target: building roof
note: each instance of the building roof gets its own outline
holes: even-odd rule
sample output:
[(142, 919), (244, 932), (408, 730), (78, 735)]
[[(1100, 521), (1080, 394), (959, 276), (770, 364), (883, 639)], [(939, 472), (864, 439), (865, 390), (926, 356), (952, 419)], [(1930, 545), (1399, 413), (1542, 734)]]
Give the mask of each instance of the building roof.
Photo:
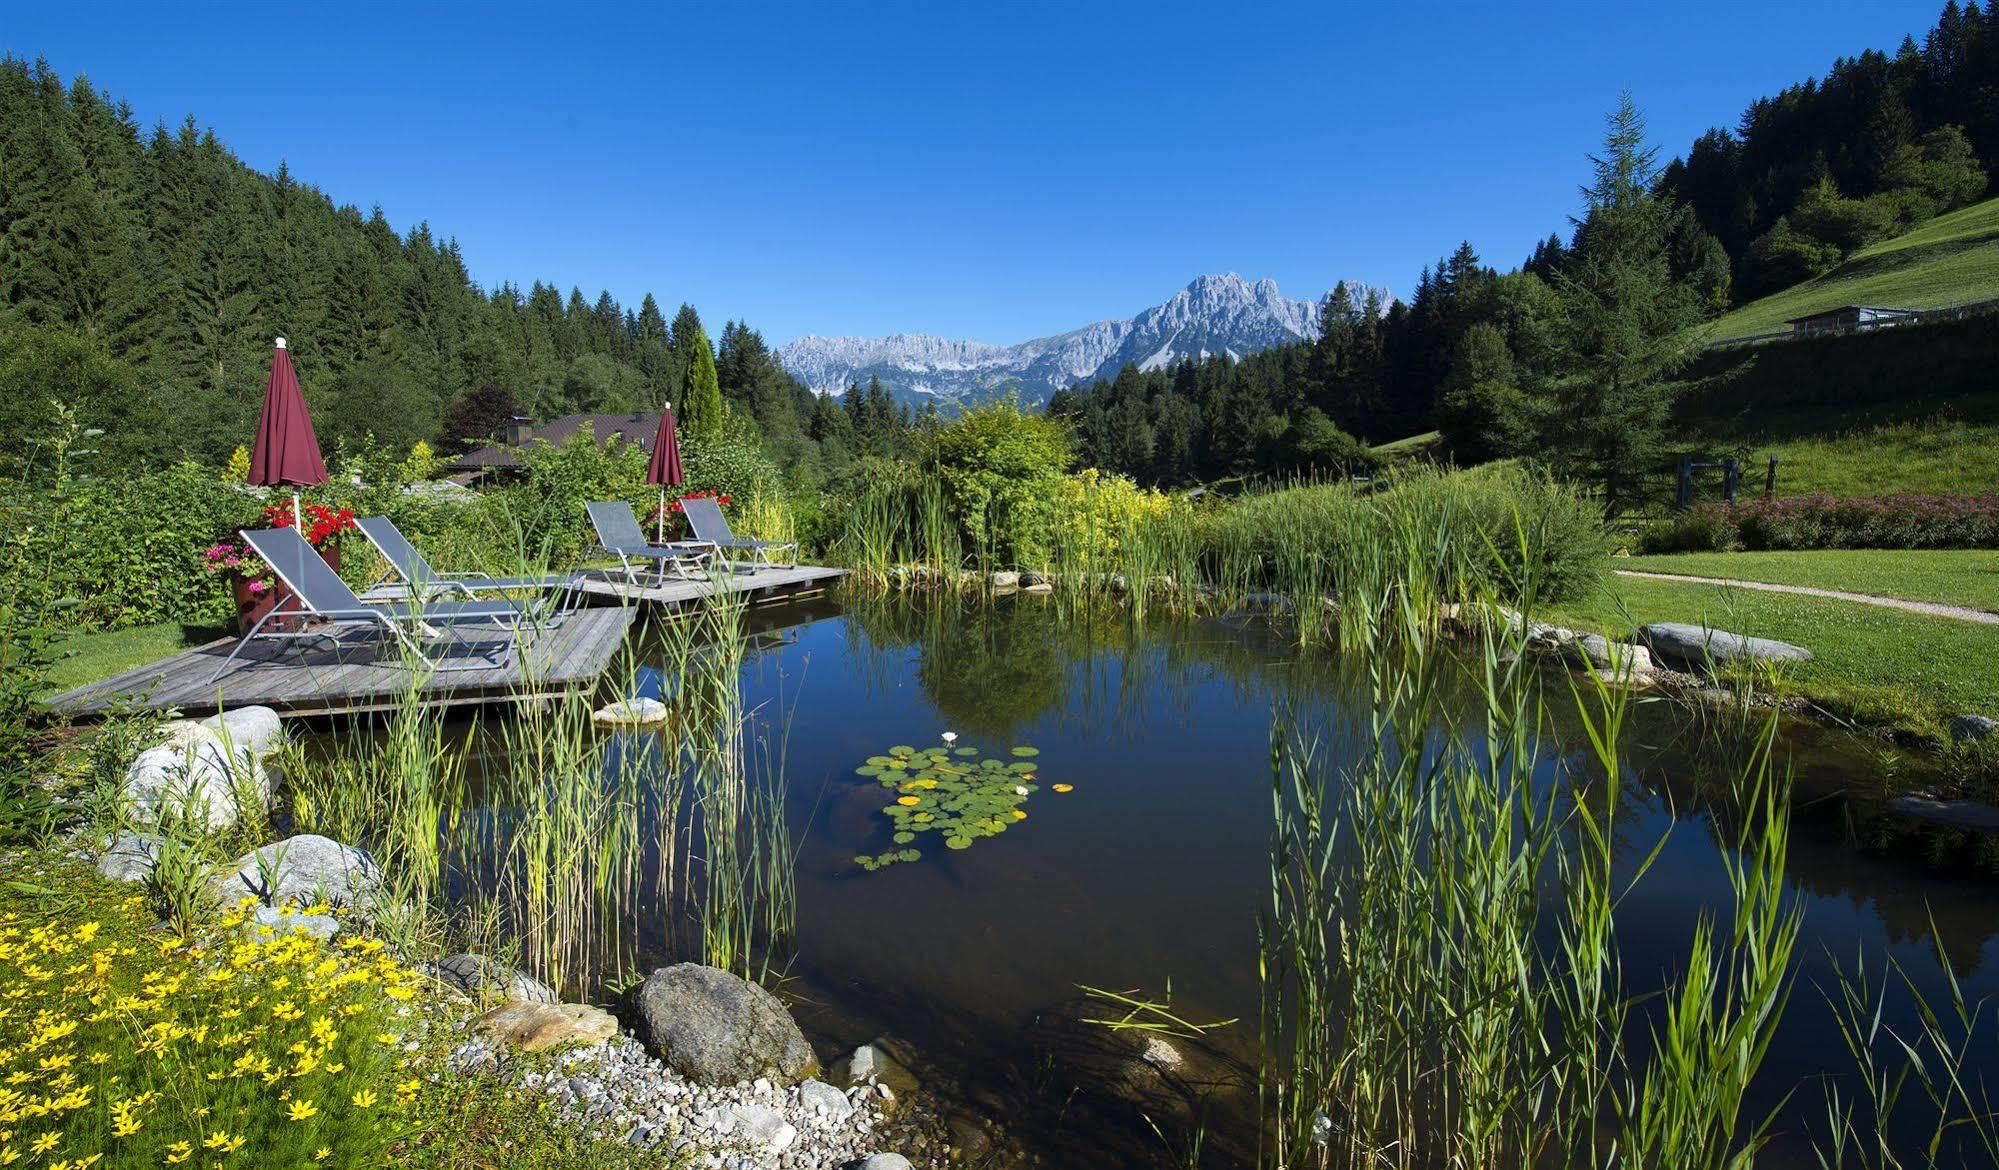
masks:
[(566, 416), (531, 429), (521, 445), (497, 444), (478, 449), (449, 462), (448, 467), (460, 470), (478, 470), (498, 468), (517, 468), (525, 465), (521, 457), (524, 448), (532, 446), (537, 439), (553, 445), (562, 445), (588, 426), (601, 446), (614, 440), (636, 444), (649, 454), (662, 417), (656, 412), (581, 414)]
[(1786, 320), (1786, 324), (1796, 324), (1844, 314), (1866, 312), (1899, 315), (1914, 313), (1917, 309), (1871, 305), (1846, 305), (1834, 308), (1830, 308)]

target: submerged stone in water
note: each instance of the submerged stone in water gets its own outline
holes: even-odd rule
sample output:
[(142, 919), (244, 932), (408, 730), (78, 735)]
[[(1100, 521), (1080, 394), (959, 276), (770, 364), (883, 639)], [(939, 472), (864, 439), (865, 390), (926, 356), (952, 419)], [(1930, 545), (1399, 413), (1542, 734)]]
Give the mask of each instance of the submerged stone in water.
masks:
[(642, 697), (613, 702), (593, 713), (592, 722), (602, 726), (633, 726), (664, 722), (668, 717), (668, 707), (656, 698)]

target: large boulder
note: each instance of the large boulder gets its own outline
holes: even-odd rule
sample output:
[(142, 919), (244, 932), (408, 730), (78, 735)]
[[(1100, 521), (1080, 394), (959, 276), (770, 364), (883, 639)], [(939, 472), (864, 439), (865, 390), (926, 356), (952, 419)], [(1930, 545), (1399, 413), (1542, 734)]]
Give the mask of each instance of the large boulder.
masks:
[(1766, 663), (1808, 661), (1814, 657), (1810, 650), (1780, 641), (1746, 636), (1687, 623), (1657, 623), (1643, 627), (1639, 635), (1655, 656), (1691, 667), (1700, 668), (1716, 663), (1749, 662)]
[(218, 740), (236, 748), (246, 748), (261, 758), (276, 752), (285, 742), (286, 736), (278, 713), (267, 706), (248, 706), (219, 713), (204, 720), (198, 725), (212, 733)]
[(493, 998), (545, 1004), (558, 1003), (558, 997), (553, 989), (513, 967), (485, 956), (463, 953), (420, 965), (419, 970), (477, 1000)]
[(734, 1084), (765, 1077), (791, 1084), (817, 1073), (818, 1064), (812, 1050), (784, 1005), (766, 990), (726, 971), (698, 964), (684, 963), (653, 971), (633, 997), (639, 1021), (638, 1036), (661, 1060), (687, 1077), (708, 1085)]
[(140, 753), (129, 765), (122, 785), (135, 817), (145, 824), (180, 815), (213, 829), (229, 828), (245, 813), (267, 810), (273, 791), (272, 781), (252, 747), (225, 744), (190, 732), (181, 742), (169, 742)]
[(601, 726), (640, 726), (665, 722), (670, 713), (666, 705), (658, 699), (649, 697), (638, 697), (613, 702), (594, 712), (592, 716), (593, 722)]
[(230, 905), (248, 895), (269, 906), (284, 903), (313, 904), (321, 901), (365, 910), (372, 906), (383, 882), (383, 874), (368, 852), (317, 835), (303, 834), (263, 847), (241, 857), (212, 883), (211, 892), (216, 900)]

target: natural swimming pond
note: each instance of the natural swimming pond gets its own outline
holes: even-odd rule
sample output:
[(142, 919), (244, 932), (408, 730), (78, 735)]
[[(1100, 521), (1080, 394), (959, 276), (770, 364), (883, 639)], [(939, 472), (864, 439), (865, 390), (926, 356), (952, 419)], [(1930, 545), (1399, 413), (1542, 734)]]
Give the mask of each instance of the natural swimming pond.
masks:
[[(1074, 1020), (1081, 987), (1141, 992), (1189, 1021), (1239, 1021), (1209, 1033), (1202, 1043), (1239, 1062), (1253, 1061), (1259, 1011), (1259, 917), (1271, 908), (1272, 724), (1280, 712), (1317, 737), (1335, 764), (1373, 750), (1364, 721), (1366, 664), (1307, 647), (1257, 620), (1095, 617), (1028, 596), (982, 602), (916, 598), (829, 602), (752, 614), (740, 668), (747, 752), (782, 775), (793, 935), (778, 957), (799, 1018), (826, 1057), (887, 1035), (924, 1066), (924, 1075), (1004, 1120), (1050, 1165), (1161, 1165), (1176, 1160), (1134, 1117), (1117, 1133), (1115, 1092), (1082, 1083), (1049, 1019)], [(1862, 848), (1842, 791), (1874, 789), (1883, 771), (1922, 766), (1822, 728), (1787, 727), (1778, 748), (1796, 783), (1785, 889), (1802, 911), (1793, 994), (1742, 1113), (1753, 1119), (1778, 1110), (1763, 1165), (1813, 1165), (1812, 1128), (1825, 1114), (1824, 1076), (1853, 1077), (1832, 999), (1858, 960), (1878, 986), (1892, 957), (1936, 1005), (1949, 1001), (1939, 947), (1970, 1000), (1999, 991), (1991, 957), (1999, 900), (1989, 879), (1935, 868), (1915, 855)], [(1694, 717), (1663, 701), (1631, 708), (1613, 856), (1624, 871), (1654, 859), (1616, 910), (1625, 993), (1641, 997), (1681, 974), (1702, 916), (1728, 921), (1733, 902), (1728, 865), (1736, 809)], [(883, 814), (888, 806), (949, 815), (921, 785), (906, 806), (878, 778), (892, 747), (941, 752), (918, 766), (992, 758), (1030, 790), (974, 814), (1004, 817), (1004, 829), (953, 845)], [(608, 970), (688, 957), (681, 911), (640, 895), (595, 925), (616, 958), (569, 989), (610, 998)], [(1551, 672), (1552, 736), (1539, 747), (1537, 776), (1587, 766), (1582, 720), (1562, 715), (1567, 689)], [(473, 882), (494, 833), (460, 827), (457, 867)], [(671, 695), (670, 669), (642, 642), (636, 690)], [(1966, 1076), (1999, 1073), (1988, 1022), (1979, 1026)], [(625, 764), (646, 757), (646, 733), (619, 732), (605, 749)], [(1441, 703), (1452, 720), (1475, 723), (1483, 711), (1469, 687)], [(1659, 1021), (1657, 998), (1634, 1010), (1625, 1031), (1642, 1039)], [(1913, 1037), (1912, 1001), (1891, 996), (1886, 1022)], [(874, 869), (855, 861), (915, 846), (921, 855)], [(1220, 1139), (1209, 1161), (1229, 1165)]]

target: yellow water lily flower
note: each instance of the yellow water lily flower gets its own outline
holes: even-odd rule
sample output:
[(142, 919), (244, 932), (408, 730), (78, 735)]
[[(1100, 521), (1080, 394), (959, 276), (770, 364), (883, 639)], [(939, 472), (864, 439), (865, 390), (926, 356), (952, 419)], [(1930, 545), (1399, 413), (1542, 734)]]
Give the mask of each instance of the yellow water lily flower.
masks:
[(914, 806), (921, 803), (921, 798), (911, 795), (907, 795), (898, 798), (897, 803), (904, 806)]
[(1052, 786), (1052, 790), (1057, 793), (1067, 793), (1073, 791), (1073, 786), (1066, 783), (1057, 783)]
[(1028, 815), (1025, 810), (1016, 809), (1012, 811), (1012, 816), (1017, 820), (1025, 819)]

